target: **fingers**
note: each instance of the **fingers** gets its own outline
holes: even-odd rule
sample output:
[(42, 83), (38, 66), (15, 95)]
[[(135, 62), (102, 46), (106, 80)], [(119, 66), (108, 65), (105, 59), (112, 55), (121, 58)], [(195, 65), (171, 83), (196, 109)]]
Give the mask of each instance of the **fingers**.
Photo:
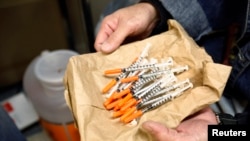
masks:
[(126, 31), (122, 31), (118, 30), (121, 28), (118, 29), (110, 35), (108, 39), (103, 43), (100, 49), (102, 52), (107, 53), (113, 52), (115, 50), (121, 45), (127, 36), (128, 36)]
[(111, 26), (108, 27), (110, 28), (105, 28), (101, 29), (96, 39), (95, 47), (97, 51), (100, 51), (106, 53), (110, 53), (117, 49), (123, 42), (128, 35), (130, 30), (128, 30), (125, 26), (121, 25), (116, 25), (118, 26), (117, 29), (111, 28)]
[[(117, 21), (115, 20), (115, 16), (114, 18), (109, 16), (105, 18), (102, 23), (100, 27), (100, 31), (99, 29), (95, 42), (94, 46), (97, 51), (102, 51), (103, 46), (108, 38), (111, 36), (116, 29), (117, 25)], [(109, 45), (104, 45), (107, 46)]]
[(106, 53), (110, 53), (117, 49), (120, 45), (124, 43), (125, 39), (127, 39), (130, 37), (134, 39), (130, 41), (147, 37), (151, 32), (156, 24), (158, 20), (158, 18), (156, 10), (151, 4), (145, 3), (140, 3), (135, 5), (120, 9), (113, 13), (105, 17), (103, 20), (96, 38), (95, 45), (94, 45), (96, 50), (99, 51)]
[(158, 141), (172, 141), (176, 140), (177, 135), (177, 131), (173, 129), (165, 127), (164, 125), (157, 122), (151, 121), (147, 121), (142, 124), (143, 129), (144, 129), (150, 134)]

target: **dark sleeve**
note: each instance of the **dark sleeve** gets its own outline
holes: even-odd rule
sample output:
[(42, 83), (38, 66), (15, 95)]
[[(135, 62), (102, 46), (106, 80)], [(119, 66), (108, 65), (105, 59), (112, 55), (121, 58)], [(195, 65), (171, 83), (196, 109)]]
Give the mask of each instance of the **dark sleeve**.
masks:
[(141, 0), (138, 2), (142, 3), (140, 2), (146, 2), (152, 4), (156, 9), (157, 10), (160, 17), (160, 21), (158, 23), (155, 27), (151, 34), (152, 35), (158, 34), (160, 33), (168, 30), (167, 20), (170, 19), (172, 19), (172, 17), (170, 13), (165, 9), (159, 0)]

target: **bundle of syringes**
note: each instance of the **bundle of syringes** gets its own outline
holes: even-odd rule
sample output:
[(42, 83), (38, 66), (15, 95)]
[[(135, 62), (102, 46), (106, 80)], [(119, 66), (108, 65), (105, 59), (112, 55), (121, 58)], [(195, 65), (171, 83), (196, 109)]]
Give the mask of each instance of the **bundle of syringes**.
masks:
[(108, 70), (104, 71), (104, 75), (115, 75), (115, 77), (103, 88), (102, 92), (106, 98), (104, 103), (105, 109), (113, 111), (113, 118), (120, 118), (120, 121), (124, 123), (128, 123), (139, 119), (144, 113), (154, 109), (179, 96), (185, 91), (193, 87), (193, 85), (188, 78), (184, 80), (178, 80), (176, 76), (181, 73), (189, 69), (187, 65), (183, 66), (178, 65), (176, 66), (174, 65), (175, 63), (172, 57), (167, 57), (169, 58), (159, 60), (154, 58), (148, 58), (148, 52), (150, 45), (148, 44), (141, 53), (139, 57), (129, 66), (125, 68), (121, 68)]

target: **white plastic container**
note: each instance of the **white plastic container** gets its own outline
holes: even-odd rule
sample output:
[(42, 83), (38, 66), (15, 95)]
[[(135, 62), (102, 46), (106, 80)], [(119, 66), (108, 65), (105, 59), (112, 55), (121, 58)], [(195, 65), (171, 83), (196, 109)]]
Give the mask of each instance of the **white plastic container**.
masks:
[[(69, 108), (66, 103), (64, 95), (64, 88), (63, 79), (66, 68), (69, 58), (75, 55), (79, 54), (71, 50), (67, 50), (61, 49), (63, 50), (47, 51), (43, 51), (40, 56), (36, 57), (31, 63), (26, 70), (23, 80), (23, 85), (25, 94), (29, 97), (35, 108), (38, 114), (42, 120), (52, 124), (66, 126), (73, 123), (73, 117)], [(51, 132), (56, 132), (58, 131), (54, 131), (54, 126)], [(50, 133), (55, 134), (57, 133)], [(64, 128), (66, 127), (61, 127)], [(50, 130), (52, 129), (47, 129)], [(69, 133), (64, 133), (67, 134)], [(64, 135), (59, 135), (62, 136)]]

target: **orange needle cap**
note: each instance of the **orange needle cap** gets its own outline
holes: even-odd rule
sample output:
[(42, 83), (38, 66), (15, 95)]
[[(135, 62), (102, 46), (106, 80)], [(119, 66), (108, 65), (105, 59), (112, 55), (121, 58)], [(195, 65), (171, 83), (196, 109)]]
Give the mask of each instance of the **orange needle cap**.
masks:
[(120, 110), (123, 111), (124, 111), (133, 106), (137, 103), (137, 100), (133, 98), (131, 99), (127, 102), (126, 101), (125, 105), (122, 106)]
[(107, 70), (103, 73), (106, 75), (111, 74), (121, 73), (122, 71), (122, 69), (118, 68), (118, 69)]
[(116, 83), (117, 82), (116, 79), (113, 79), (103, 88), (102, 93), (105, 93), (109, 91)]
[(136, 111), (131, 115), (126, 118), (125, 118), (123, 122), (126, 123), (127, 123), (141, 116), (143, 113), (140, 109), (139, 111)]
[(130, 89), (128, 88), (118, 93), (114, 94), (113, 98), (116, 99), (120, 98), (129, 93), (130, 93)]
[(121, 79), (121, 82), (124, 83), (132, 82), (138, 80), (140, 78), (137, 76), (132, 76), (130, 77), (129, 77)]
[(122, 111), (116, 111), (114, 112), (113, 113), (112, 117), (114, 118), (119, 117), (125, 113)]
[(124, 119), (126, 118), (132, 114), (136, 111), (136, 107), (134, 106), (125, 111), (123, 115), (121, 116), (120, 120), (122, 121), (126, 120)]
[(106, 110), (107, 108), (109, 110), (114, 108), (119, 102), (119, 100), (116, 100), (106, 106)]
[(126, 95), (127, 96), (123, 98), (118, 104), (119, 107), (121, 107), (128, 101), (133, 97), (131, 93), (129, 93)]

